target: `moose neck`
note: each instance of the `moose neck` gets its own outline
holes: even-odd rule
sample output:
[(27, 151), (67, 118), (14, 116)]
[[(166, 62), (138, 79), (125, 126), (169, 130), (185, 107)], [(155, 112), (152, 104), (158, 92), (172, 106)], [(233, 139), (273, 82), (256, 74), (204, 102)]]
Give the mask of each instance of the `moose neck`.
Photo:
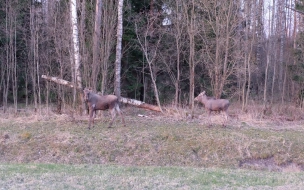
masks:
[(203, 101), (204, 105), (207, 101), (208, 100), (207, 96), (201, 96), (200, 99), (202, 103)]

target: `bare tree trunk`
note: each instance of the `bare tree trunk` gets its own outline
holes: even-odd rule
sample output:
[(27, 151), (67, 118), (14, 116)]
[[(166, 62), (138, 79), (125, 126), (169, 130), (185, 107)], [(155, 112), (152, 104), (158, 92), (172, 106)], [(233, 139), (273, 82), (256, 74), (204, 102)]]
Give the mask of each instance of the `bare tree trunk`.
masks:
[(267, 102), (267, 94), (268, 82), (267, 84), (268, 80), (268, 72), (270, 59), (269, 50), (269, 44), (267, 48), (268, 48), (268, 49), (266, 57), (267, 56), (266, 60), (267, 59), (266, 61), (265, 74), (264, 86), (263, 101), (264, 107), (266, 106)]
[[(10, 66), (9, 59), (10, 55), (9, 53), (10, 48), (10, 44), (9, 44), (11, 40), (8, 40), (5, 45), (6, 55), (5, 68), (2, 69), (6, 70), (4, 73), (6, 77), (4, 77), (3, 94), (3, 109), (4, 113), (6, 112), (8, 105), (8, 94), (10, 77)], [(6, 22), (5, 31), (6, 35), (11, 34), (10, 29), (10, 23), (11, 15), (9, 11), (11, 8), (10, 4), (7, 3), (12, 1), (6, 1)], [(9, 36), (6, 37), (9, 38)]]
[(155, 66), (154, 64), (158, 49), (162, 36), (163, 35), (158, 36), (158, 38), (156, 42), (154, 42), (153, 46), (149, 46), (149, 42), (148, 37), (153, 34), (154, 29), (155, 30), (154, 26), (153, 26), (157, 20), (157, 18), (152, 16), (154, 16), (155, 15), (150, 15), (153, 17), (148, 18), (149, 22), (147, 23), (146, 28), (140, 28), (143, 29), (143, 33), (139, 32), (138, 24), (135, 21), (135, 29), (138, 42), (140, 46), (147, 61), (153, 87), (154, 93), (156, 100), (158, 106), (162, 113), (162, 111), (159, 97), (159, 93), (157, 88), (156, 79)]
[(179, 103), (179, 99), (180, 83), (180, 46), (179, 42), (176, 42), (177, 52), (177, 64), (176, 62), (177, 73), (175, 85), (175, 98), (174, 103), (175, 101), (175, 107), (178, 107)]
[(50, 92), (49, 83), (47, 80), (46, 86), (47, 90), (46, 88), (46, 102), (47, 114), (49, 117), (49, 94)]
[(87, 9), (86, 11), (88, 1), (82, 1), (81, 4), (81, 14), (79, 26), (79, 34), (80, 48), (81, 62), (83, 65), (82, 80), (86, 83), (82, 85), (89, 87), (88, 86), (92, 87), (93, 85), (90, 83), (92, 82), (91, 75), (92, 77), (91, 70), (92, 66), (89, 64), (88, 55), (88, 49), (86, 45), (87, 41), (86, 36), (86, 23)]
[(39, 73), (40, 68), (39, 55), (39, 35), (38, 33), (40, 25), (39, 24), (42, 18), (41, 17), (38, 13), (34, 3), (31, 6), (31, 47), (33, 52), (32, 59), (33, 59), (32, 64), (32, 76), (33, 90), (35, 106), (35, 112), (39, 111), (38, 112), (40, 116), (41, 114), (41, 93)]
[[(276, 78), (276, 72), (277, 68), (276, 59), (277, 52), (276, 47), (276, 43), (274, 38), (271, 38), (271, 39), (270, 43), (272, 44), (271, 46), (274, 51), (274, 52), (271, 57), (272, 58), (271, 61), (273, 64), (272, 85), (271, 83), (271, 104), (273, 104), (274, 96), (274, 90)], [(276, 14), (275, 9), (275, 4), (276, 0), (273, 0), (272, 5), (273, 5), (272, 10), (271, 27), (271, 36), (276, 36), (275, 32), (275, 26), (274, 28)]]
[[(252, 49), (251, 49), (253, 41), (252, 39), (251, 41), (249, 37), (250, 33), (250, 27), (252, 27), (248, 24), (245, 29), (245, 41), (244, 60), (244, 79), (242, 89), (243, 102), (242, 103), (242, 111), (245, 111), (247, 108), (249, 92), (250, 92), (251, 78), (250, 61), (251, 57), (251, 53)], [(247, 1), (245, 5), (245, 13), (246, 23), (251, 23), (249, 22), (251, 19), (251, 11), (252, 13), (251, 1)]]
[(92, 73), (92, 88), (95, 90), (97, 90), (97, 82), (98, 76), (100, 69), (100, 57), (99, 59), (100, 51), (100, 46), (101, 24), (102, 6), (102, 0), (98, 0), (96, 1), (95, 16), (95, 24), (93, 36), (93, 54)]
[[(2, 95), (3, 97), (4, 93), (4, 88), (5, 82), (4, 83), (5, 76), (4, 78), (6, 67), (5, 63), (3, 63), (1, 68), (0, 69), (1, 73), (0, 71), (0, 92), (3, 92)], [(2, 104), (4, 101), (4, 97), (2, 100)]]
[(284, 102), (285, 92), (286, 87), (287, 75), (287, 64), (285, 64), (284, 74), (283, 85), (282, 90), (281, 103), (283, 106)]
[(143, 60), (143, 68), (142, 66), (143, 80), (142, 78), (143, 82), (143, 99), (144, 103), (146, 100), (147, 92), (146, 94), (147, 86), (147, 81), (144, 70), (145, 70), (144, 61), (144, 57)]
[(175, 0), (175, 4), (176, 14), (175, 21), (176, 19), (176, 24), (174, 25), (176, 30), (175, 36), (176, 50), (177, 51), (176, 54), (177, 55), (176, 62), (176, 66), (177, 74), (176, 72), (175, 90), (175, 98), (174, 103), (175, 101), (175, 107), (176, 107), (180, 104), (179, 99), (180, 93), (179, 95), (180, 89), (180, 81), (181, 75), (180, 71), (181, 55), (181, 44), (182, 28), (181, 24), (177, 21), (182, 18), (178, 17), (181, 15), (180, 5), (180, 1)]
[[(264, 85), (263, 102), (264, 105), (263, 106), (265, 110), (266, 106), (268, 99), (268, 92), (267, 94), (268, 88), (268, 78), (269, 70), (271, 55), (271, 49), (272, 45), (270, 36), (267, 42), (266, 47), (267, 51), (266, 52), (266, 59), (265, 76)], [(269, 14), (269, 19), (268, 17), (269, 22), (268, 27), (269, 32), (269, 36), (273, 34), (270, 33), (272, 32), (271, 19), (271, 14)], [(270, 12), (270, 9), (269, 10)]]
[[(249, 96), (251, 87), (252, 84), (251, 83), (252, 76), (251, 78), (252, 73), (251, 66), (252, 58), (254, 50), (253, 49), (254, 44), (258, 43), (259, 42), (255, 41), (259, 39), (256, 39), (256, 35), (257, 29), (256, 24), (253, 24), (252, 29), (252, 39), (247, 39), (249, 44), (248, 43), (249, 47), (248, 52), (246, 52), (247, 54), (247, 65), (248, 77), (246, 93), (245, 105), (245, 109), (247, 109), (248, 104), (249, 100)], [(253, 1), (253, 6), (254, 7), (250, 8), (249, 13), (252, 13), (252, 11), (256, 11), (257, 7), (257, 5), (255, 1)], [(257, 19), (258, 21), (258, 18), (256, 14), (254, 14), (252, 19), (255, 23)], [(247, 36), (249, 33), (249, 29), (248, 27), (248, 31)]]
[[(296, 44), (297, 32), (297, 14), (294, 10), (294, 17), (293, 15), (294, 21), (293, 27), (294, 25), (293, 32), (293, 48), (296, 49), (297, 43)], [(295, 83), (296, 82), (292, 81), (292, 87), (291, 94), (293, 95), (292, 99), (294, 100), (296, 99), (295, 90), (296, 92), (295, 87)], [(296, 65), (296, 59), (294, 59), (293, 64)]]
[(41, 116), (41, 92), (40, 83), (40, 79), (39, 74), (40, 76), (39, 70), (40, 70), (39, 53), (39, 49), (38, 45), (39, 41), (38, 30), (38, 20), (34, 21), (36, 22), (35, 27), (36, 28), (35, 31), (36, 31), (35, 34), (36, 41), (35, 42), (35, 53), (36, 59), (35, 57), (36, 63), (35, 61), (36, 67), (36, 71), (37, 85), (38, 93), (37, 91), (38, 99), (38, 103), (39, 113)]
[(158, 106), (162, 113), (162, 111), (159, 97), (159, 93), (157, 87), (156, 81), (156, 77), (154, 73), (155, 73), (152, 68), (152, 62), (149, 62), (148, 60), (149, 69), (151, 74), (151, 78), (153, 86), (155, 96), (157, 103)]
[(256, 8), (257, 9), (256, 13), (257, 23), (257, 47), (256, 62), (258, 66), (261, 65), (262, 46), (263, 38), (263, 26), (264, 10), (263, 12), (264, 4), (264, 0), (259, 0), (258, 5)]
[(118, 19), (117, 18), (118, 14), (117, 12), (118, 7), (116, 1), (104, 1), (103, 7), (102, 18), (103, 18), (102, 25), (101, 46), (101, 57), (100, 55), (101, 63), (101, 85), (100, 90), (102, 94), (108, 93), (113, 91), (112, 86), (113, 88), (113, 82), (109, 79), (112, 77), (111, 72), (108, 71), (113, 68), (113, 64), (108, 63), (110, 62), (110, 57), (112, 54), (112, 49), (114, 49), (117, 44), (117, 23)]
[(281, 95), (282, 101), (284, 96), (283, 91), (283, 87), (284, 83), (283, 74), (285, 68), (284, 63), (284, 52), (283, 54), (284, 49), (285, 33), (285, 10), (284, 12), (285, 6), (285, 0), (281, 0), (278, 2), (279, 6), (279, 19), (280, 25), (279, 23), (280, 42), (280, 46), (279, 63), (280, 68), (279, 71), (279, 89), (281, 93)]
[(247, 22), (248, 24), (250, 19), (250, 6), (248, 6), (252, 3), (248, 1), (246, 1), (244, 7), (245, 5), (245, 21), (246, 21), (244, 38), (244, 50), (243, 55), (244, 53), (244, 60), (243, 58), (244, 63), (243, 68), (243, 72), (242, 72), (244, 77), (243, 81), (242, 90), (242, 111), (245, 111), (246, 105), (246, 85), (248, 80), (247, 77), (247, 72), (248, 74), (247, 68), (248, 70), (247, 63), (249, 51), (249, 36), (249, 24), (247, 26)]
[(32, 83), (32, 91), (34, 98), (34, 110), (36, 113), (38, 108), (37, 87), (37, 81), (36, 83), (37, 78), (36, 62), (37, 57), (36, 52), (36, 30), (35, 13), (35, 9), (34, 5), (31, 5), (30, 12), (30, 32), (31, 30), (30, 45), (31, 48), (29, 53), (33, 55), (30, 58), (30, 67)]
[(246, 93), (245, 105), (245, 109), (247, 109), (248, 104), (249, 96), (251, 85), (251, 51), (250, 51), (246, 61), (247, 61), (247, 67), (248, 75), (248, 79), (247, 83), (248, 81)]
[(28, 90), (29, 76), (28, 78), (29, 72), (28, 65), (26, 66), (25, 77), (25, 96), (26, 100), (25, 101), (25, 106), (27, 110), (28, 106), (28, 102), (29, 96), (28, 98), (29, 94)]
[[(196, 30), (194, 20), (195, 14), (194, 10), (195, 8), (195, 4), (194, 0), (192, 0), (190, 5), (190, 7), (191, 5), (189, 14), (187, 14), (188, 9), (187, 5), (184, 5), (185, 10), (184, 11), (184, 12), (186, 16), (187, 29), (187, 33), (189, 38), (189, 55), (188, 59), (189, 69), (189, 82), (190, 80), (189, 89), (189, 106), (191, 110), (191, 114), (193, 117), (194, 107), (194, 99), (195, 77), (194, 79), (195, 71), (195, 57), (194, 59), (195, 53), (195, 43), (194, 38)], [(188, 3), (190, 2), (185, 2)]]
[[(286, 85), (288, 81), (287, 80), (288, 70), (287, 72), (288, 67), (287, 63), (291, 62), (292, 61), (289, 56), (284, 58), (286, 59), (285, 63), (284, 74), (283, 87), (282, 92), (281, 103), (283, 106), (285, 101), (286, 95), (288, 98), (290, 93), (287, 93), (291, 91), (291, 87), (289, 90), (287, 85)], [(291, 32), (291, 28), (289, 31), (286, 27), (286, 30), (285, 29), (285, 26), (292, 26), (292, 22), (291, 11), (290, 9), (286, 9), (287, 13), (285, 12), (285, 16), (284, 29), (285, 30), (286, 32), (287, 39), (288, 39), (292, 40), (293, 34)], [(289, 1), (286, 1), (286, 5), (285, 6), (289, 7), (291, 6), (291, 0), (287, 0)], [(284, 6), (284, 11), (285, 9), (285, 7)], [(289, 85), (291, 86), (293, 85)], [(286, 89), (287, 87), (287, 91)]]
[(118, 15), (117, 34), (117, 40), (116, 51), (115, 70), (115, 94), (120, 100), (121, 92), (121, 63), (122, 51), (121, 53), (122, 46), (122, 42), (123, 24), (123, 0), (119, 0), (118, 5)]
[[(273, 104), (274, 98), (274, 93), (275, 95), (274, 91), (276, 78), (277, 66), (277, 65), (274, 61), (273, 70), (273, 76), (272, 85), (272, 89), (271, 93), (272, 91), (271, 100), (271, 104)], [(276, 51), (273, 58), (275, 61), (276, 59)]]
[(18, 89), (17, 72), (17, 47), (16, 42), (17, 44), (17, 38), (16, 19), (17, 15), (14, 15), (14, 39), (13, 41), (14, 43), (12, 55), (12, 63), (13, 67), (12, 72), (13, 93), (14, 105), (14, 111), (16, 115), (18, 107), (17, 101), (18, 93)]

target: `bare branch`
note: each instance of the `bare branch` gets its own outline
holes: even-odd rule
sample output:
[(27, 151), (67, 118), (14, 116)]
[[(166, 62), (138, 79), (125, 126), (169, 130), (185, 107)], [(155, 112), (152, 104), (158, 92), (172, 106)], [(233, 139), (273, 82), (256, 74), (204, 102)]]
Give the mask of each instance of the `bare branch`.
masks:
[(296, 9), (294, 8), (288, 7), (290, 6), (284, 6), (287, 8), (296, 12), (304, 15), (304, 12)]

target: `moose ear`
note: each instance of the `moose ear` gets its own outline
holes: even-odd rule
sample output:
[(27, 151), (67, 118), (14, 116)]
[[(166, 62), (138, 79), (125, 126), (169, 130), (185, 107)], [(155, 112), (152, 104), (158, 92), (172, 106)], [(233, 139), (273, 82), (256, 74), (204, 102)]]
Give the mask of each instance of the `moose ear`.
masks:
[(89, 94), (90, 93), (90, 89), (89, 91), (86, 87), (83, 91), (84, 94)]

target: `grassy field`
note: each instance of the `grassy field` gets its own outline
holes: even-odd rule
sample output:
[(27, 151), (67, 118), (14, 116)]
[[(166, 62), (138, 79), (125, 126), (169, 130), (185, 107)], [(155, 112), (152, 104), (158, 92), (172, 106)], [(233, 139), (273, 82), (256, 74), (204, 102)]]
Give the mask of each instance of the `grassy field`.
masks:
[[(29, 114), (15, 115), (11, 114), (1, 115), (0, 124), (0, 189), (165, 189), (302, 189), (304, 181), (304, 122), (300, 119), (291, 122), (271, 119), (260, 119), (256, 116), (244, 115), (232, 116), (224, 128), (221, 115), (214, 115), (210, 122), (206, 121), (206, 115), (197, 116), (193, 119), (187, 119), (187, 113), (182, 111), (166, 110), (165, 115), (125, 107), (127, 127), (123, 127), (119, 116), (114, 123), (113, 128), (107, 128), (107, 112), (104, 119), (97, 119), (94, 129), (88, 130), (87, 116), (57, 115), (50, 113), (48, 117)], [(139, 113), (148, 117), (138, 117)]]
[(143, 166), (138, 167), (107, 165), (72, 165), (50, 164), (0, 164), (0, 189), (92, 189), (283, 189), (301, 189), (304, 185), (304, 173), (288, 173), (263, 171), (263, 172), (258, 171), (234, 169), (205, 168), (171, 167)]

